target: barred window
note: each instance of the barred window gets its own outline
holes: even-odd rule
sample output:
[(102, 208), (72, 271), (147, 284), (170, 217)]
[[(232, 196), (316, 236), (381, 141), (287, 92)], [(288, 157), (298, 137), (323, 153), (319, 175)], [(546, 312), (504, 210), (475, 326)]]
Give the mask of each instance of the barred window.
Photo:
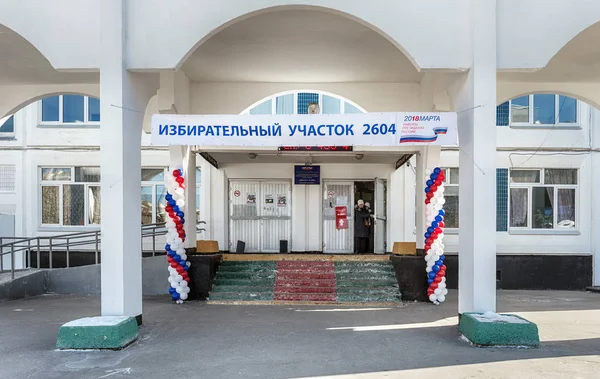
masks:
[(0, 192), (15, 192), (16, 168), (14, 165), (8, 165), (4, 166), (0, 166)]

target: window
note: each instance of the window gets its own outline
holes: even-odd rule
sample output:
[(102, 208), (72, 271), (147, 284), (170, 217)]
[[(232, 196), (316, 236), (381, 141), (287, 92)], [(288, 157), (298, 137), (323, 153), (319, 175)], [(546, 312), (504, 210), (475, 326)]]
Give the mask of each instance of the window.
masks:
[(94, 124), (100, 122), (100, 100), (92, 97), (77, 95), (61, 95), (46, 98), (41, 101), (41, 122), (45, 124)]
[(100, 167), (41, 167), (41, 224), (59, 226), (91, 226), (100, 224)]
[(533, 94), (516, 98), (502, 104), (497, 107), (497, 124), (503, 126), (509, 125), (520, 126), (573, 126), (578, 124), (578, 101), (573, 98), (561, 95), (547, 94)]
[(2, 165), (0, 168), (0, 193), (14, 193), (15, 191), (16, 167), (13, 165)]
[(296, 92), (275, 95), (244, 111), (242, 114), (308, 114), (308, 106), (311, 102), (319, 104), (321, 114), (339, 114), (364, 113), (365, 111), (354, 105), (350, 102), (341, 97), (317, 92)]
[[(167, 172), (167, 168), (142, 168), (141, 201), (141, 208), (142, 224), (150, 224), (166, 222), (167, 215), (165, 209), (165, 202), (166, 190), (164, 183)], [(199, 169), (196, 170), (196, 216), (199, 221), (200, 189), (201, 174)]]
[(445, 203), (443, 207), (445, 212), (444, 220), (445, 228), (459, 228), (459, 168), (445, 168), (443, 169), (445, 177), (444, 183), (445, 191), (444, 193)]
[(511, 228), (534, 229), (563, 229), (576, 227), (576, 206), (578, 175), (578, 169), (541, 169), (533, 170), (519, 169), (510, 171), (509, 194), (509, 219)]
[(0, 137), (10, 137), (14, 136), (15, 132), (14, 121), (14, 116), (12, 115), (7, 117), (0, 119)]

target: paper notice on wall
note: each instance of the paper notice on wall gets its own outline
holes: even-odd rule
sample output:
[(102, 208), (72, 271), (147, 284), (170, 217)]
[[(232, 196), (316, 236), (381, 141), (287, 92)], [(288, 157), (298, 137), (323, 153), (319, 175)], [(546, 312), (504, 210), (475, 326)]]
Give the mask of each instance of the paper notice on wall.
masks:
[(349, 205), (347, 204), (348, 200), (348, 197), (346, 196), (338, 196), (336, 199), (336, 205)]
[(251, 193), (247, 195), (247, 199), (246, 204), (250, 206), (255, 206), (256, 204), (256, 194)]
[(287, 195), (283, 194), (278, 194), (277, 197), (277, 206), (280, 207), (287, 207)]
[(274, 195), (272, 194), (266, 194), (264, 200), (264, 204), (266, 208), (271, 208), (275, 206), (274, 201)]

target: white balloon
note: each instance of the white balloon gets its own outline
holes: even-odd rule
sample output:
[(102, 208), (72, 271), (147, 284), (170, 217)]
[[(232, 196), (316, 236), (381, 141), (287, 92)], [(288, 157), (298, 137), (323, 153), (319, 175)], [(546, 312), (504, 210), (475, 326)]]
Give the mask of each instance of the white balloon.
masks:
[(181, 294), (183, 290), (181, 286), (177, 286), (179, 287), (176, 287), (176, 292), (180, 294)]
[(443, 288), (442, 291), (442, 295), (445, 296), (449, 293), (448, 292), (447, 288)]
[(181, 259), (185, 261), (186, 259), (187, 261), (187, 256), (184, 252), (183, 254), (180, 254)]
[(437, 198), (437, 203), (441, 205), (444, 205), (446, 201), (445, 202), (445, 198), (441, 197), (438, 200)]
[(175, 251), (177, 252), (176, 253), (181, 256), (181, 255), (185, 254), (185, 248), (181, 247)]
[(446, 287), (446, 283), (442, 282), (438, 283), (438, 288), (442, 290), (444, 290)]
[(168, 282), (171, 283), (173, 279), (171, 276), (168, 276)]
[(428, 262), (430, 258), (428, 254), (424, 256), (424, 260), (427, 262)]
[(173, 288), (177, 288), (177, 283), (174, 281), (172, 281), (170, 286)]
[(180, 282), (184, 279), (183, 278), (182, 276), (178, 274), (176, 277), (177, 281)]
[(442, 291), (439, 287), (434, 290), (434, 294), (438, 296), (441, 295)]
[(431, 214), (431, 211), (428, 209), (425, 210), (425, 214), (428, 218)]
[(436, 302), (437, 296), (435, 294), (431, 294), (429, 297), (430, 301), (434, 302), (435, 300)]
[(181, 208), (185, 206), (185, 203), (184, 199), (180, 199), (176, 201), (176, 205)]
[(181, 196), (183, 196), (185, 192), (183, 188), (180, 187), (175, 190), (175, 194), (177, 194)]
[(445, 297), (444, 295), (440, 295), (437, 299), (440, 303), (445, 301)]
[(184, 292), (187, 294), (189, 294), (191, 290), (189, 286), (188, 287), (184, 287)]
[(428, 273), (432, 271), (432, 267), (430, 267), (429, 264), (426, 268), (426, 272)]
[(187, 261), (189, 262), (186, 262), (186, 265), (189, 267), (191, 267), (191, 262)]
[(181, 286), (183, 288), (188, 287), (188, 285), (187, 281), (183, 280), (182, 279)]
[(442, 207), (443, 209), (442, 204), (436, 203), (434, 205), (434, 209), (438, 210), (438, 211), (442, 209)]
[(433, 204), (434, 206), (434, 210), (435, 208), (436, 203), (437, 205), (437, 199), (435, 196), (430, 199), (430, 204)]
[(441, 185), (443, 186), (439, 186), (438, 189), (438, 191), (443, 194), (445, 191), (445, 186)]
[(443, 193), (439, 191), (436, 191), (434, 195), (434, 197), (439, 199), (443, 197)]
[(442, 277), (442, 283), (446, 283), (446, 277)]
[(184, 292), (180, 294), (180, 299), (182, 300), (186, 300), (188, 297), (188, 292)]

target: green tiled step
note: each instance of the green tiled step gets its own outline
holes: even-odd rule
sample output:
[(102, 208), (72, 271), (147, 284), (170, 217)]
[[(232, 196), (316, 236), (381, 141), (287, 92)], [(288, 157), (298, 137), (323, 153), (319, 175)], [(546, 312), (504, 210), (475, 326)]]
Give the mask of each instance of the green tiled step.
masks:
[(399, 290), (397, 286), (393, 287), (394, 286), (370, 287), (371, 288), (363, 287), (352, 287), (349, 286), (345, 287), (337, 287), (337, 294), (344, 293), (368, 293), (391, 294), (399, 294)]
[(224, 267), (245, 266), (245, 267), (252, 266), (256, 266), (271, 267), (274, 269), (277, 265), (275, 261), (222, 261), (219, 266), (220, 267)]
[(274, 297), (272, 291), (268, 292), (214, 292), (214, 291), (210, 293), (209, 300), (230, 300), (247, 301), (251, 300), (272, 301)]
[(229, 285), (252, 286), (274, 286), (274, 278), (269, 279), (269, 278), (258, 279), (238, 278), (221, 278), (217, 276), (215, 280), (213, 286), (214, 290), (215, 286), (225, 285)]
[(374, 288), (379, 287), (396, 286), (397, 289), (397, 282), (395, 278), (373, 279), (366, 279), (360, 278), (362, 279), (344, 280), (336, 280), (337, 288), (350, 287)]
[(363, 281), (367, 286), (369, 281), (386, 280), (395, 281), (396, 279), (394, 275), (382, 275), (363, 273), (351, 273), (353, 274), (348, 274), (336, 275), (336, 279), (338, 282), (343, 281), (352, 281), (359, 280)]
[(232, 292), (242, 293), (255, 292), (273, 292), (273, 285), (260, 286), (252, 285), (218, 285), (212, 289), (211, 293)]
[(337, 294), (337, 301), (340, 302), (397, 302), (401, 302), (401, 297), (399, 294), (395, 295), (380, 295), (376, 294), (372, 295), (364, 294)]

